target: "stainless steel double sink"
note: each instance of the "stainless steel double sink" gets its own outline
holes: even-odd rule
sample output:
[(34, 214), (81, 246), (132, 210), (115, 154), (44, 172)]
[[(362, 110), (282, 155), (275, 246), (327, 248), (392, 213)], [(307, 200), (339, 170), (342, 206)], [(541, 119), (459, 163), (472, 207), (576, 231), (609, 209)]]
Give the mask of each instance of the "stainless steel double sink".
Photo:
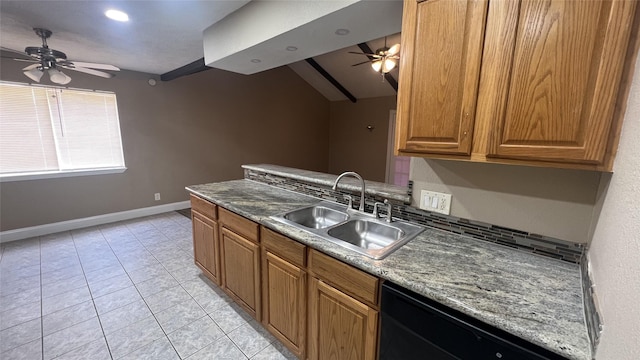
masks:
[(347, 206), (327, 201), (322, 201), (316, 204), (304, 207), (271, 217), (272, 219), (316, 235), (328, 241), (374, 259), (382, 259), (415, 237), (424, 230), (421, 226), (402, 221), (387, 222), (370, 214), (347, 208)]

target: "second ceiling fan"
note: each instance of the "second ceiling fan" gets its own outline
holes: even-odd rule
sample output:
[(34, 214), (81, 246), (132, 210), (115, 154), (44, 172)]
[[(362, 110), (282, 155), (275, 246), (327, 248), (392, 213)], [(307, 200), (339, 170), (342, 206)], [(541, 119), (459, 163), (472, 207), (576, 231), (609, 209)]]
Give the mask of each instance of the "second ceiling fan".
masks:
[(385, 43), (383, 47), (378, 49), (373, 53), (348, 52), (352, 54), (365, 55), (369, 57), (369, 60), (352, 65), (353, 66), (358, 66), (369, 62), (374, 70), (384, 75), (395, 68), (399, 59), (400, 44), (396, 44), (389, 47), (387, 45), (387, 37), (385, 37)]

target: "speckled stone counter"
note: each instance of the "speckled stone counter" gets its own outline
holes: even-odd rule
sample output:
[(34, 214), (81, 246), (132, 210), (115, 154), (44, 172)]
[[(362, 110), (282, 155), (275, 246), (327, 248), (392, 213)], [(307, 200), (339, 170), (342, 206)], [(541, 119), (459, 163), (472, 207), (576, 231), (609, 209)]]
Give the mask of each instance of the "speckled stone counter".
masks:
[[(292, 168), (277, 165), (265, 164), (257, 165), (241, 165), (244, 170), (254, 170), (260, 172), (276, 175), (322, 186), (331, 187), (335, 182), (337, 175), (333, 175), (319, 172)], [(410, 203), (411, 199), (407, 192), (407, 187), (398, 186), (374, 181), (365, 180), (365, 190), (367, 194), (373, 194), (384, 197), (388, 199), (393, 199), (408, 204)], [(359, 180), (348, 177), (340, 181), (340, 188), (356, 191), (359, 193), (361, 188)]]
[(404, 287), (517, 336), (571, 359), (588, 360), (592, 358), (584, 317), (580, 273), (578, 265), (531, 254), (428, 227), (422, 234), (383, 260), (375, 260), (362, 256), (303, 231), (270, 219), (274, 215), (319, 202), (316, 198), (247, 180), (235, 180), (224, 182), (190, 186), (186, 190), (230, 210), (363, 270)]

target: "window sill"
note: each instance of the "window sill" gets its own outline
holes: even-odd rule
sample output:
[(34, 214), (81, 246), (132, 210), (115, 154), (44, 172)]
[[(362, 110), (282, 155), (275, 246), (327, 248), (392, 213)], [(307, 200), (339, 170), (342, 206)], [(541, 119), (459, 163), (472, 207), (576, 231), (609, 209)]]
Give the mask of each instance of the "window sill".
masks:
[(52, 178), (74, 177), (81, 176), (101, 175), (110, 174), (122, 173), (128, 169), (125, 167), (116, 167), (112, 168), (91, 169), (75, 170), (71, 170), (48, 172), (26, 173), (12, 174), (0, 175), (0, 182), (8, 182), (21, 181), (36, 180)]

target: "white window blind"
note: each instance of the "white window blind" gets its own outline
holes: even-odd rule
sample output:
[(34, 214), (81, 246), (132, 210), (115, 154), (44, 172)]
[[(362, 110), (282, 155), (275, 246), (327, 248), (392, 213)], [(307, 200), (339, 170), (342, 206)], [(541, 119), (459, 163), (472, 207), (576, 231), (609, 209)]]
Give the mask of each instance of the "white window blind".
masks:
[(124, 162), (115, 94), (88, 91), (38, 87), (0, 82), (0, 176), (48, 172), (57, 172), (124, 167)]

